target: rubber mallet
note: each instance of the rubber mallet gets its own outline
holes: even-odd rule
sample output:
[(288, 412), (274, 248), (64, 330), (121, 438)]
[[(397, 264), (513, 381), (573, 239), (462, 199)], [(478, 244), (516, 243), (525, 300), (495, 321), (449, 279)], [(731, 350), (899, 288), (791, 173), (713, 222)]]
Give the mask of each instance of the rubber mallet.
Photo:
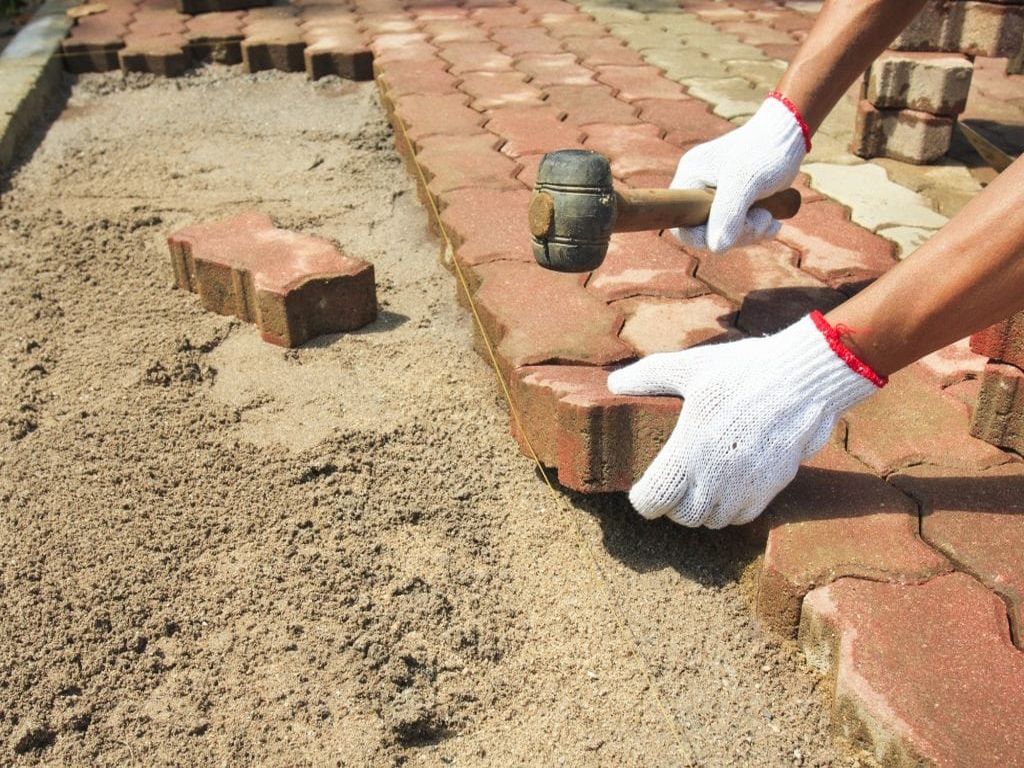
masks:
[[(594, 270), (604, 261), (612, 232), (629, 232), (695, 226), (706, 222), (713, 198), (712, 190), (635, 189), (618, 191), (614, 188), (609, 160), (600, 154), (583, 150), (562, 150), (546, 154), (542, 159), (529, 209), (529, 220), (534, 256), (541, 266), (555, 271), (576, 273)], [(768, 210), (776, 219), (790, 218), (800, 209), (801, 197), (797, 190), (790, 188), (758, 201), (755, 206)]]

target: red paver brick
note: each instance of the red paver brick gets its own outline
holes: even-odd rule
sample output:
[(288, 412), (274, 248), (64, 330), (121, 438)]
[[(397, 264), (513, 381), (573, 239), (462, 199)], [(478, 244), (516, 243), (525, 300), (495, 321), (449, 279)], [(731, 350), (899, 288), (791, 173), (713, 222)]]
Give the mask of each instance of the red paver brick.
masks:
[(500, 28), (493, 31), (492, 39), (501, 46), (502, 51), (511, 56), (516, 57), (526, 54), (559, 54), (563, 52), (559, 41), (549, 36), (546, 30), (539, 27), (533, 28)]
[(594, 71), (579, 65), (572, 54), (530, 54), (519, 57), (516, 63), (516, 68), (530, 76), (532, 84), (540, 88), (557, 85), (593, 85)]
[(361, 24), (364, 31), (369, 35), (398, 34), (415, 34), (419, 32), (419, 26), (409, 15), (400, 13), (391, 13), (387, 14), (369, 14), (361, 17)]
[(639, 356), (685, 349), (704, 343), (736, 340), (743, 336), (734, 326), (736, 306), (717, 294), (707, 294), (685, 299), (672, 299), (653, 297), (636, 297), (614, 302), (612, 306), (624, 313), (627, 317), (619, 337), (630, 344)]
[(378, 82), (383, 85), (388, 97), (392, 100), (400, 96), (409, 95), (457, 94), (457, 79), (446, 71), (447, 65), (439, 59), (411, 62), (388, 62), (385, 68), (375, 65)]
[(848, 412), (844, 418), (848, 425), (847, 447), (849, 452), (880, 474), (887, 475), (896, 470), (916, 464), (929, 464), (946, 467), (978, 470), (1004, 463), (1010, 458), (997, 449), (969, 435), (967, 411), (912, 371), (902, 371), (892, 376), (887, 386)]
[(988, 358), (971, 352), (968, 339), (963, 339), (928, 355), (918, 361), (911, 368), (944, 389), (970, 379), (981, 379)]
[(686, 149), (695, 144), (710, 140), (730, 131), (735, 127), (730, 122), (712, 114), (703, 102), (692, 99), (650, 99), (637, 101), (633, 104), (641, 109), (640, 116), (643, 121), (654, 124), (666, 132), (665, 140), (678, 147)]
[(618, 233), (612, 235), (606, 257), (600, 267), (592, 273), (586, 288), (607, 301), (639, 296), (654, 296), (670, 298), (686, 298), (709, 292), (707, 286), (693, 277), (697, 262), (687, 251), (652, 232)]
[(410, 139), (417, 144), (424, 138), (431, 136), (465, 136), (481, 133), (485, 117), (465, 105), (468, 99), (465, 95), (458, 93), (449, 95), (432, 94), (424, 95), (403, 95), (394, 100), (394, 113), (404, 121), (406, 132)]
[[(678, 418), (681, 400), (674, 398), (646, 398), (614, 396), (607, 389), (607, 369), (596, 367), (558, 365), (520, 368), (514, 373), (511, 383), (513, 397), (518, 407), (523, 427), (543, 464), (558, 468), (558, 482), (569, 488), (586, 493), (628, 490), (641, 475), (668, 438)], [(530, 455), (523, 432), (513, 420), (512, 430), (524, 453)]]
[(544, 155), (542, 154), (520, 156), (516, 161), (522, 166), (515, 177), (526, 186), (531, 189), (535, 186), (536, 182), (539, 165)]
[(431, 43), (437, 46), (458, 42), (467, 42), (482, 43), (488, 41), (487, 33), (481, 28), (470, 23), (463, 19), (451, 19), (434, 21), (423, 24), (421, 28), (428, 36)]
[(478, 188), (520, 190), (523, 185), (513, 177), (520, 170), (516, 162), (498, 151), (501, 139), (491, 134), (482, 134), (478, 136), (460, 137), (457, 142), (446, 136), (431, 137), (420, 142), (421, 148), (417, 153), (417, 158), (429, 178), (429, 190), (434, 196), (464, 188)]
[(697, 276), (727, 297), (741, 305), (739, 323), (741, 329), (754, 334), (771, 333), (786, 327), (814, 309), (828, 310), (842, 302), (843, 296), (796, 267), (797, 253), (776, 240), (755, 245), (733, 249), (726, 253), (701, 255)]
[(183, 35), (186, 31), (185, 23), (189, 17), (174, 11), (158, 10), (137, 11), (128, 25), (128, 34), (140, 37), (152, 37), (168, 35)]
[(275, 228), (269, 216), (249, 212), (227, 220), (188, 227), (172, 234), (168, 239), (177, 286), (197, 293), (204, 307), (217, 313), (234, 315), (257, 325), (264, 340), (284, 346), (298, 346), (316, 335), (353, 330), (375, 320), (377, 310), (373, 265), (346, 255), (328, 240)]
[(335, 75), (350, 80), (361, 81), (373, 79), (373, 55), (360, 34), (354, 30), (341, 28), (334, 30), (325, 29), (311, 33), (307, 32), (308, 44), (304, 50), (305, 69), (308, 77), (313, 80), (329, 75)]
[(918, 536), (918, 510), (914, 501), (885, 482), (844, 451), (840, 441), (833, 439), (817, 456), (803, 464), (795, 480), (773, 500), (761, 523), (770, 527), (759, 581), (756, 605), (758, 617), (775, 631), (795, 636), (800, 618), (800, 604), (808, 591), (847, 576), (901, 583), (919, 583), (951, 569), (950, 563)]
[[(648, 172), (632, 174), (622, 183), (633, 189), (656, 188), (662, 189), (669, 188), (674, 175), (666, 171), (660, 173)], [(674, 244), (678, 244), (679, 240), (673, 237), (671, 239)]]
[(1019, 368), (1024, 368), (1024, 312), (1020, 312), (1001, 322), (973, 335), (970, 341), (971, 349), (975, 352), (995, 360), (1013, 365)]
[(781, 31), (792, 32), (808, 32), (814, 23), (814, 17), (794, 11), (784, 10), (774, 14), (772, 19), (768, 22), (770, 26)]
[(639, 122), (635, 105), (631, 105), (614, 98), (610, 88), (594, 83), (586, 86), (571, 85), (565, 86), (551, 86), (546, 89), (548, 95), (547, 102), (566, 114), (568, 119), (582, 126), (592, 123), (633, 125)]
[(300, 10), (299, 6), (289, 5), (282, 6), (262, 7), (249, 10), (243, 15), (243, 20), (245, 27), (259, 22), (270, 21), (294, 20), (298, 24), (298, 17)]
[(511, 260), (533, 263), (531, 238), (527, 223), (527, 214), (531, 192), (526, 189), (504, 191), (474, 188), (451, 192), (445, 195), (446, 206), (442, 212), (442, 219), (463, 263), (473, 266), (495, 260)]
[(459, 7), (451, 3), (445, 3), (432, 7), (411, 7), (412, 12), (416, 19), (423, 22), (429, 22), (441, 20), (460, 20), (468, 17), (469, 11), (465, 8)]
[(266, 20), (254, 22), (244, 27), (245, 37), (241, 44), (243, 64), (247, 72), (254, 72), (273, 69), (289, 72), (305, 71), (305, 61), (303, 55), (305, 45), (300, 28), (294, 20)]
[(657, 68), (650, 66), (629, 67), (608, 65), (597, 68), (597, 80), (614, 88), (619, 98), (629, 102), (645, 99), (688, 99), (680, 85), (665, 78)]
[(589, 36), (577, 37), (570, 36), (563, 39), (562, 43), (565, 49), (576, 55), (584, 66), (592, 68), (607, 65), (632, 66), (643, 66), (645, 62), (642, 56), (612, 37), (598, 38)]
[(578, 126), (561, 120), (561, 113), (554, 107), (517, 107), (498, 110), (484, 127), (507, 140), (500, 149), (503, 153), (515, 158), (521, 155), (540, 154), (568, 147), (578, 146), (583, 135)]
[(185, 50), (187, 42), (184, 36), (172, 34), (149, 37), (129, 34), (125, 39), (125, 47), (118, 51), (118, 59), (123, 72), (147, 72), (169, 77), (180, 76), (186, 69), (190, 60)]
[(518, 28), (529, 27), (535, 24), (535, 18), (533, 14), (529, 14), (514, 6), (482, 8), (470, 11), (469, 17), (487, 28)]
[(71, 72), (76, 73), (96, 71), (110, 71), (119, 67), (117, 51), (124, 46), (124, 37), (127, 32), (126, 24), (115, 18), (105, 19), (106, 13), (79, 19), (61, 45), (65, 66)]
[(835, 721), (844, 736), (873, 748), (876, 757), (888, 765), (987, 766), (1024, 766), (1024, 722), (1017, 714), (1024, 710), (1024, 655), (1010, 643), (1005, 607), (996, 595), (965, 574), (955, 572), (912, 587), (845, 578), (809, 593), (803, 604), (800, 638), (809, 661), (835, 677)]
[(501, 52), (497, 44), (490, 42), (483, 43), (449, 43), (441, 47), (440, 57), (451, 64), (449, 71), (455, 75), (462, 75), (468, 73), (485, 71), (498, 72), (508, 72), (512, 70), (513, 61), (511, 57)]
[(924, 539), (952, 559), (958, 568), (972, 574), (1004, 598), (1007, 604), (1014, 639), (1018, 647), (1024, 650), (1024, 549), (1020, 546), (1024, 538), (1024, 464), (1016, 462), (977, 473), (923, 466), (911, 468), (891, 477), (893, 482), (920, 502), (922, 511), (921, 534)]
[(482, 111), (511, 106), (541, 106), (544, 102), (544, 93), (538, 89), (525, 83), (525, 74), (513, 72), (479, 72), (465, 75), (459, 85), (461, 90), (473, 97), (471, 108)]
[(496, 351), (505, 373), (521, 366), (554, 363), (596, 365), (607, 365), (633, 358), (633, 351), (617, 337), (623, 321), (622, 315), (582, 287), (578, 276), (555, 273), (531, 264), (508, 262), (495, 262), (479, 266), (476, 271), (481, 283), (475, 297), (480, 317), (491, 339), (496, 342)]
[(1010, 449), (1024, 456), (1024, 372), (1014, 366), (1002, 364), (991, 364), (986, 366), (971, 424), (971, 434), (989, 444)]
[(777, 238), (801, 252), (799, 267), (832, 287), (849, 295), (858, 291), (895, 265), (892, 243), (851, 222), (845, 208), (830, 202), (823, 201), (803, 206), (796, 216), (784, 222)]
[(240, 12), (216, 12), (193, 16), (187, 21), (185, 37), (189, 53), (193, 59), (201, 61), (211, 61), (224, 64), (237, 64), (241, 62), (242, 16)]
[(540, 23), (547, 28), (552, 36), (561, 39), (572, 37), (588, 37), (596, 39), (607, 38), (609, 34), (606, 28), (596, 22), (590, 17), (584, 14), (576, 13), (548, 13), (540, 16)]
[(678, 148), (659, 138), (661, 129), (651, 124), (618, 125), (592, 124), (586, 127), (586, 148), (602, 153), (610, 159), (612, 171), (616, 177), (625, 178), (635, 174), (653, 173), (674, 174), (681, 153)]
[(396, 33), (375, 36), (370, 44), (376, 62), (387, 63), (398, 61), (432, 61), (438, 52), (437, 48), (426, 41), (426, 35), (422, 33)]
[(213, 12), (234, 12), (271, 4), (273, 0), (177, 0), (177, 2), (169, 4), (185, 14), (201, 14)]

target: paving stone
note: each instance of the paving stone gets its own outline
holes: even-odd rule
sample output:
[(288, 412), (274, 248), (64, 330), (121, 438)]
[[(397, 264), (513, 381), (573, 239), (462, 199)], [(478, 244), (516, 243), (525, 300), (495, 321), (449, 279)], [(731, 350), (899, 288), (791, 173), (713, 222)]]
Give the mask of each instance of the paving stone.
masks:
[(186, 15), (168, 10), (138, 10), (128, 24), (128, 34), (140, 37), (155, 37), (169, 35), (180, 35), (186, 33), (185, 22), (189, 19)]
[(530, 82), (535, 86), (543, 89), (549, 86), (564, 85), (594, 85), (594, 71), (583, 67), (576, 63), (575, 57), (571, 53), (553, 55), (549, 54), (530, 54), (519, 57), (516, 63), (516, 68), (530, 76)]
[(521, 9), (514, 6), (498, 7), (482, 8), (470, 11), (469, 18), (486, 28), (499, 27), (511, 28), (532, 26), (535, 22), (534, 14), (527, 14)]
[(331, 75), (355, 81), (373, 80), (373, 54), (357, 31), (346, 29), (340, 29), (335, 31), (307, 32), (307, 45), (303, 52), (307, 76), (312, 80)]
[(361, 18), (362, 29), (369, 35), (374, 36), (388, 34), (416, 34), (421, 31), (419, 25), (408, 14), (400, 13), (387, 13), (383, 14), (364, 14)]
[(587, 67), (592, 68), (609, 65), (626, 66), (644, 66), (646, 62), (642, 56), (611, 37), (596, 38), (585, 36), (583, 37), (566, 37), (561, 41), (564, 48), (577, 56), (582, 64)]
[(957, 115), (965, 109), (973, 71), (973, 64), (966, 56), (953, 54), (914, 53), (889, 51), (882, 54), (871, 66), (868, 72), (866, 98), (876, 108), (911, 109), (938, 115)]
[(384, 70), (376, 66), (378, 83), (382, 85), (391, 99), (407, 95), (455, 94), (457, 79), (446, 71), (447, 64), (436, 58), (432, 60), (409, 62), (389, 62)]
[(661, 29), (654, 28), (651, 24), (644, 22), (613, 22), (608, 24), (608, 28), (613, 35), (622, 40), (631, 48), (638, 51), (645, 52), (650, 49), (656, 49), (669, 50), (680, 45), (680, 39), (678, 35)]
[(935, 51), (957, 51), (974, 56), (1009, 57), (1019, 52), (1024, 32), (1024, 8), (1014, 4), (999, 4), (988, 2), (946, 2), (942, 0), (930, 0), (914, 20), (903, 30), (890, 47), (896, 50)]
[(693, 276), (697, 261), (679, 246), (653, 232), (613, 233), (603, 264), (591, 274), (586, 288), (606, 301), (639, 296), (686, 298), (708, 293), (707, 287)]
[(531, 192), (525, 188), (517, 190), (494, 190), (473, 188), (451, 192), (445, 195), (446, 206), (441, 214), (445, 227), (452, 239), (462, 263), (473, 266), (495, 260), (511, 260), (533, 263), (531, 238), (527, 223), (527, 214)]
[(1016, 462), (978, 473), (951, 472), (937, 467), (914, 467), (893, 476), (892, 481), (920, 502), (922, 511), (921, 534), (925, 540), (948, 556), (958, 568), (975, 576), (1006, 600), (1014, 641), (1024, 651), (1024, 550), (1019, 546), (1024, 537), (1024, 464)]
[(620, 178), (643, 173), (673, 173), (680, 157), (679, 148), (659, 138), (661, 131), (657, 126), (648, 124), (622, 125), (593, 124), (586, 127), (586, 139), (584, 143), (587, 148), (601, 153), (610, 159), (613, 175)]
[(983, 189), (983, 185), (972, 175), (970, 170), (955, 160), (949, 159), (930, 165), (917, 165), (886, 158), (876, 158), (873, 163), (883, 168), (893, 182), (920, 193), (938, 213), (948, 217), (954, 216)]
[(851, 147), (853, 153), (863, 158), (880, 157), (889, 157), (911, 163), (925, 164), (944, 156), (949, 149), (952, 136), (953, 119), (908, 109), (896, 110), (884, 110), (876, 108), (865, 100), (860, 102)]
[(793, 44), (793, 38), (786, 32), (777, 30), (761, 22), (750, 20), (740, 20), (718, 24), (717, 28), (721, 31), (735, 36), (745, 43), (759, 47), (767, 45), (783, 45), (788, 46)]
[(633, 358), (633, 350), (617, 338), (623, 322), (623, 316), (581, 286), (579, 276), (556, 273), (530, 264), (507, 262), (491, 262), (475, 269), (481, 283), (476, 295), (477, 310), (490, 338), (496, 343), (496, 352), (506, 375), (521, 366), (555, 363), (568, 364), (607, 365)]
[(679, 416), (680, 399), (667, 397), (653, 398), (613, 396), (607, 389), (608, 370), (600, 367), (559, 365), (519, 368), (511, 380), (512, 393), (522, 420), (522, 429), (513, 421), (512, 430), (524, 453), (529, 455), (524, 430), (543, 464), (558, 468), (558, 480), (563, 486), (586, 493), (628, 490), (641, 475), (668, 438)]
[(491, 36), (494, 42), (498, 43), (503, 52), (513, 57), (517, 57), (526, 54), (563, 54), (560, 42), (550, 36), (544, 28), (536, 28), (501, 28), (494, 31)]
[(777, 331), (795, 322), (814, 309), (825, 311), (841, 303), (844, 297), (797, 267), (798, 253), (775, 240), (741, 248), (735, 248), (724, 254), (705, 254), (701, 256), (697, 277), (740, 306), (739, 327), (750, 334), (763, 334)]
[(147, 72), (167, 77), (174, 77), (183, 74), (189, 64), (189, 58), (186, 52), (187, 41), (183, 35), (163, 35), (151, 37), (140, 37), (129, 34), (125, 39), (125, 46), (118, 51), (118, 61), (123, 72)]
[(1005, 463), (1010, 459), (1006, 454), (980, 440), (970, 436), (968, 427), (969, 417), (968, 411), (909, 369), (892, 375), (888, 385), (849, 411), (844, 417), (848, 425), (847, 447), (850, 453), (881, 475), (888, 475), (897, 470), (916, 464), (926, 464), (955, 469), (979, 470)]
[(711, 104), (715, 114), (727, 119), (753, 115), (761, 105), (764, 94), (753, 87), (751, 83), (742, 78), (732, 77), (728, 78), (689, 78), (684, 81), (691, 96), (698, 98)]
[(704, 103), (695, 99), (679, 100), (650, 99), (637, 101), (635, 105), (641, 109), (640, 116), (641, 120), (656, 125), (666, 132), (665, 141), (684, 149), (711, 139), (730, 131), (734, 126), (726, 120), (711, 114)]
[(441, 95), (437, 94), (428, 95), (406, 95), (398, 97), (394, 102), (396, 114), (404, 121), (407, 134), (411, 140), (417, 144), (423, 139), (430, 136), (466, 136), (481, 133), (486, 118), (466, 105), (468, 98), (462, 94)]
[(234, 12), (272, 4), (272, 0), (177, 0), (176, 6), (182, 13), (195, 15), (213, 12)]
[[(106, 30), (82, 30), (80, 25), (73, 28), (61, 46), (65, 67), (70, 73), (103, 72), (118, 69), (120, 65), (118, 60), (117, 51), (124, 46), (123, 37), (127, 29), (120, 25), (112, 26)], [(86, 21), (93, 17), (86, 17), (78, 21)]]
[(606, 28), (595, 22), (588, 15), (577, 13), (549, 13), (541, 16), (539, 21), (549, 32), (554, 37), (561, 39), (569, 37), (579, 37), (584, 36), (599, 39), (607, 36)]
[(637, 107), (614, 98), (610, 88), (596, 83), (585, 86), (551, 86), (546, 89), (547, 103), (566, 114), (567, 119), (582, 127), (592, 123), (617, 124), (636, 124), (640, 121), (637, 116)]
[(692, 78), (720, 78), (727, 77), (731, 74), (729, 66), (713, 59), (697, 50), (680, 46), (678, 39), (669, 48), (652, 48), (642, 51), (647, 63), (660, 68), (673, 80), (682, 81)]
[(469, 23), (462, 19), (448, 19), (429, 22), (421, 25), (420, 29), (427, 34), (429, 40), (434, 46), (439, 46), (457, 42), (469, 42), (480, 43), (487, 42), (489, 38), (487, 32), (479, 27)]
[(613, 306), (625, 314), (626, 318), (620, 337), (632, 346), (639, 356), (685, 349), (704, 343), (730, 341), (742, 338), (742, 334), (734, 327), (737, 307), (722, 297), (713, 293), (686, 299), (671, 299), (647, 296), (630, 298), (614, 302)]
[(792, 61), (799, 50), (799, 44), (788, 45), (784, 44), (775, 44), (771, 45), (765, 45), (760, 48), (766, 57), (786, 62)]
[(579, 146), (583, 134), (575, 124), (561, 120), (562, 115), (556, 107), (512, 107), (496, 111), (486, 125), (486, 129), (506, 139), (500, 150), (514, 159), (520, 155), (541, 154), (569, 147)]
[(471, 108), (479, 111), (483, 111), (505, 107), (540, 106), (544, 104), (544, 92), (526, 83), (524, 74), (517, 72), (479, 72), (465, 75), (459, 85), (461, 90), (473, 97)]
[(916, 227), (891, 227), (878, 229), (877, 234), (893, 243), (895, 249), (896, 257), (901, 260), (905, 259), (934, 234), (935, 230)]
[(786, 68), (786, 63), (775, 60), (753, 61), (733, 60), (727, 65), (728, 75), (740, 77), (749, 81), (758, 89), (765, 93), (775, 88)]
[(828, 285), (849, 295), (859, 290), (895, 265), (892, 243), (849, 221), (845, 208), (830, 202), (823, 201), (803, 206), (796, 216), (784, 222), (777, 238), (800, 252), (799, 267)]
[(627, 102), (632, 102), (642, 99), (686, 99), (683, 89), (677, 84), (661, 76), (660, 72), (654, 67), (647, 66), (637, 67), (611, 66), (600, 66), (598, 70), (597, 80), (613, 88), (619, 98)]
[(432, 61), (438, 52), (438, 48), (428, 43), (425, 33), (394, 33), (377, 35), (373, 39), (371, 45), (375, 62), (386, 63), (398, 61)]
[(919, 372), (944, 389), (969, 379), (980, 379), (983, 374), (988, 358), (970, 351), (969, 340), (965, 338), (936, 351), (918, 360), (912, 367), (915, 371)]
[(243, 38), (242, 30), (241, 13), (235, 12), (214, 12), (194, 16), (187, 21), (185, 36), (190, 55), (194, 60), (215, 62), (225, 64), (237, 64), (241, 62), (241, 42)]
[[(703, 34), (685, 37), (688, 46), (698, 50), (716, 60), (726, 62), (740, 60), (750, 60), (755, 61), (767, 58), (778, 58), (788, 61), (792, 55), (787, 58), (779, 54), (777, 49), (788, 48), (783, 45), (766, 45), (758, 47), (746, 44), (729, 35), (717, 31), (713, 34)], [(792, 45), (793, 53), (797, 49), (797, 45)]]
[(494, 72), (508, 72), (512, 70), (513, 61), (511, 57), (501, 52), (497, 44), (490, 42), (483, 43), (449, 43), (442, 46), (438, 55), (443, 59), (451, 64), (449, 70), (452, 74), (457, 76), (473, 72), (489, 71)]
[(851, 212), (851, 220), (873, 231), (889, 227), (906, 226), (933, 229), (941, 228), (947, 221), (945, 217), (933, 211), (922, 196), (890, 181), (882, 168), (868, 163), (852, 166), (845, 166), (823, 163), (810, 163), (804, 165), (801, 170), (810, 176), (812, 185), (818, 190), (849, 208)]
[(887, 584), (858, 579), (843, 579), (809, 593), (803, 605), (799, 638), (809, 662), (835, 679), (835, 722), (844, 736), (873, 750), (876, 758), (888, 765), (986, 766), (1019, 766), (1024, 764), (1024, 728), (1016, 714), (1024, 709), (1024, 656), (1010, 641), (1005, 607), (999, 597), (965, 574), (952, 573), (915, 586)]
[(374, 321), (377, 311), (373, 265), (346, 255), (328, 240), (276, 228), (268, 215), (247, 213), (230, 219), (187, 227), (168, 237), (177, 287), (197, 293), (204, 307), (219, 314), (230, 314), (257, 325), (265, 341), (284, 346), (297, 346), (318, 335), (353, 330)]
[(991, 364), (986, 367), (971, 424), (971, 434), (989, 444), (1009, 449), (1024, 456), (1024, 371), (1012, 365)]
[(246, 71), (251, 73), (267, 70), (276, 70), (288, 72), (300, 72), (305, 70), (304, 50), (305, 44), (300, 27), (292, 20), (257, 20), (244, 28), (245, 38), (241, 44), (243, 64)]
[(951, 569), (950, 563), (918, 536), (918, 510), (914, 501), (885, 482), (844, 451), (840, 441), (832, 439), (818, 455), (803, 464), (794, 481), (775, 498), (762, 518), (769, 531), (758, 585), (756, 611), (758, 618), (771, 629), (787, 636), (795, 636), (800, 620), (801, 602), (809, 591), (846, 576), (897, 583), (920, 583)]
[(975, 352), (986, 357), (1024, 369), (1024, 312), (1020, 312), (1001, 322), (973, 335), (970, 340), (971, 349)]
[(417, 160), (428, 176), (429, 191), (435, 196), (462, 188), (480, 188), (517, 190), (522, 189), (522, 184), (513, 177), (519, 170), (517, 163), (497, 150), (502, 140), (492, 134), (482, 134), (478, 136), (460, 137), (457, 142), (446, 136), (430, 137), (418, 142)]

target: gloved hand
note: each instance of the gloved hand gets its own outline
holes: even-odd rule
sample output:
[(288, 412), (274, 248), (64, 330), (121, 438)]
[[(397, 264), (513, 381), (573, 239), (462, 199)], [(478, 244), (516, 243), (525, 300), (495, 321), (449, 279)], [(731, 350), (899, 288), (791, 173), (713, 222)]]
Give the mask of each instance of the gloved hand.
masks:
[(619, 395), (673, 395), (685, 397), (682, 413), (668, 441), (628, 495), (635, 510), (648, 519), (664, 515), (685, 526), (716, 528), (753, 521), (794, 477), (801, 462), (821, 450), (842, 413), (887, 383), (843, 345), (839, 335), (818, 312), (774, 335), (649, 356), (608, 376), (608, 390)]
[(703, 250), (719, 252), (772, 237), (778, 232), (780, 225), (765, 209), (750, 209), (753, 202), (789, 187), (797, 175), (801, 162), (810, 148), (810, 133), (796, 107), (777, 92), (772, 92), (753, 116), (742, 126), (720, 137), (692, 148), (681, 157), (670, 189), (717, 188), (707, 225), (672, 230), (682, 243)]

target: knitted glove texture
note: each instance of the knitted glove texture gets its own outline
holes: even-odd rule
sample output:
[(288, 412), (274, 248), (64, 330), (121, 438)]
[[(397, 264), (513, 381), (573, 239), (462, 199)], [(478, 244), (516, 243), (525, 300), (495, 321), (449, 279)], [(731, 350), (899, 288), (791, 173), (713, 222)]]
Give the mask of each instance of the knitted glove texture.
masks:
[(699, 249), (719, 252), (772, 237), (778, 232), (780, 225), (765, 209), (750, 209), (753, 203), (791, 185), (809, 148), (808, 136), (794, 108), (779, 97), (769, 97), (744, 125), (716, 139), (696, 146), (682, 156), (670, 187), (674, 189), (715, 188), (715, 196), (706, 225), (672, 230), (682, 243)]
[(800, 463), (822, 449), (842, 412), (874, 393), (885, 382), (851, 354), (821, 315), (815, 312), (776, 335), (653, 355), (612, 373), (607, 382), (611, 392), (622, 395), (675, 395), (685, 398), (682, 413), (667, 443), (628, 495), (633, 507), (647, 519), (666, 515), (681, 525), (716, 528), (747, 523), (762, 513), (774, 496), (794, 478)]

